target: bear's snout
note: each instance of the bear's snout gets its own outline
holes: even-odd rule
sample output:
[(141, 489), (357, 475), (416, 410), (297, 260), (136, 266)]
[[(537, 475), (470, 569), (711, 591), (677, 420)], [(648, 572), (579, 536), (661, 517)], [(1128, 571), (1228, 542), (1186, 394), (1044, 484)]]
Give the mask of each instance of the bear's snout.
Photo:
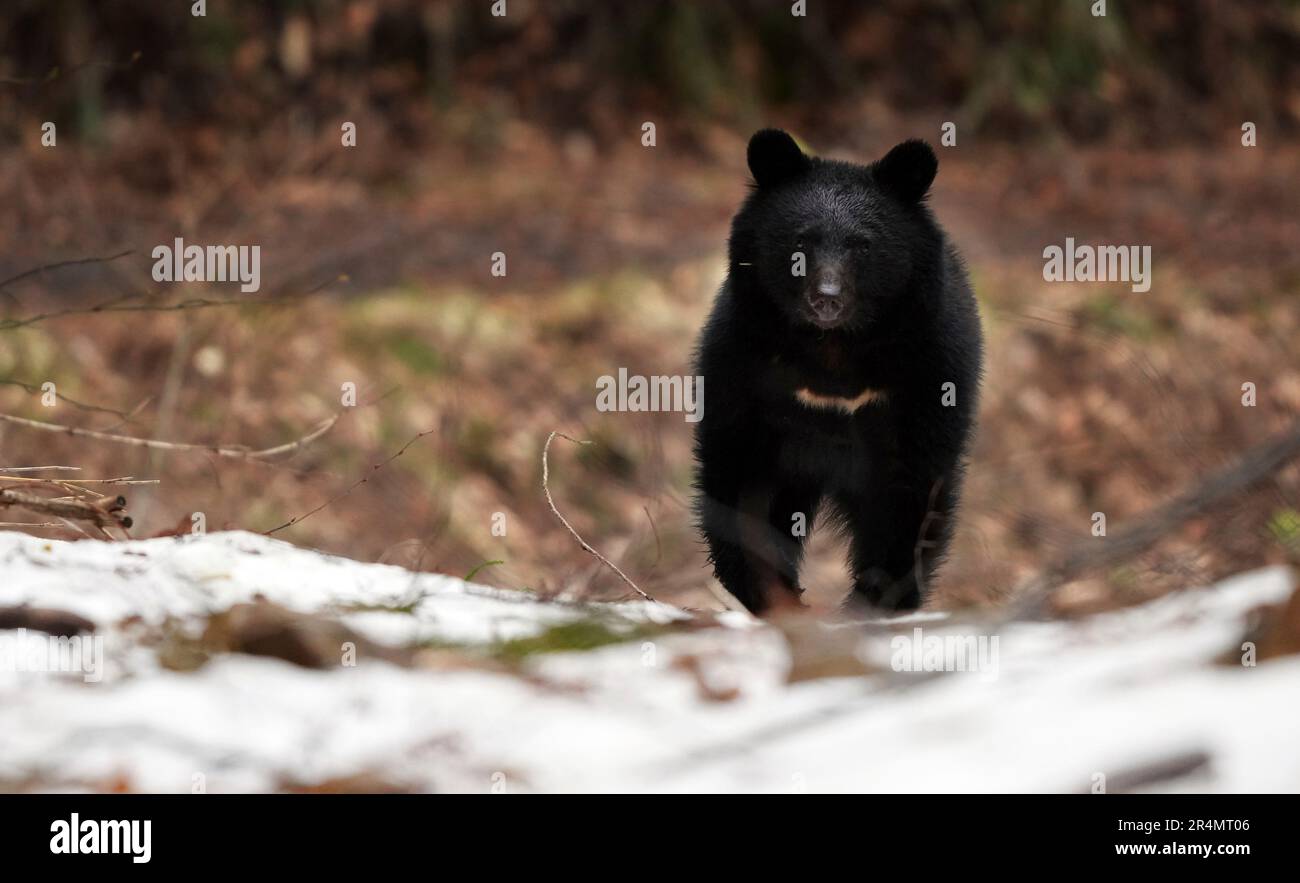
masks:
[(819, 296), (824, 297), (838, 298), (842, 291), (842, 286), (838, 279), (825, 279), (817, 283), (816, 291)]
[(840, 323), (847, 313), (846, 286), (842, 277), (837, 273), (823, 273), (818, 275), (807, 291), (806, 299), (813, 323), (824, 328), (832, 327)]

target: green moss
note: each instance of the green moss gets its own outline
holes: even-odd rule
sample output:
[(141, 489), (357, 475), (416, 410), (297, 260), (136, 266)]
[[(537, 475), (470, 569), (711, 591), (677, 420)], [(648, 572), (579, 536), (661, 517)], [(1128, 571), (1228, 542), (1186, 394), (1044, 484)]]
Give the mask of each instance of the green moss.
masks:
[(399, 333), (389, 336), (386, 343), (389, 352), (415, 373), (430, 376), (445, 374), (445, 362), (439, 352), (416, 335)]
[(1089, 327), (1145, 341), (1154, 338), (1161, 330), (1151, 316), (1128, 300), (1107, 291), (1087, 301), (1083, 306), (1080, 317), (1085, 325)]
[(487, 567), (505, 564), (504, 560), (489, 560), (480, 563), (471, 569), (463, 579), (467, 582), (471, 582), (476, 575), (483, 569)]
[(599, 619), (584, 619), (551, 627), (537, 635), (500, 642), (490, 648), (490, 654), (506, 662), (516, 662), (536, 654), (563, 652), (585, 652), (612, 645), (639, 639), (662, 631), (661, 627), (638, 625), (631, 628), (617, 629)]
[(418, 592), (405, 599), (396, 599), (386, 602), (359, 602), (344, 604), (338, 607), (339, 611), (351, 613), (366, 612), (387, 612), (409, 614), (413, 614), (415, 610), (423, 601), (425, 597), (425, 592)]
[(1290, 508), (1284, 508), (1275, 511), (1270, 518), (1268, 525), (1270, 532), (1279, 543), (1292, 552), (1300, 552), (1300, 512)]
[(612, 622), (594, 617), (551, 626), (540, 633), (531, 636), (494, 642), (486, 645), (476, 645), (434, 637), (419, 642), (418, 647), (425, 649), (457, 651), (467, 656), (487, 659), (510, 666), (518, 666), (531, 657), (540, 654), (575, 652), (585, 652), (642, 639), (664, 633), (669, 626)]
[(1140, 574), (1136, 569), (1129, 565), (1123, 565), (1116, 568), (1112, 569), (1109, 575), (1111, 583), (1123, 589), (1133, 589), (1138, 586)]

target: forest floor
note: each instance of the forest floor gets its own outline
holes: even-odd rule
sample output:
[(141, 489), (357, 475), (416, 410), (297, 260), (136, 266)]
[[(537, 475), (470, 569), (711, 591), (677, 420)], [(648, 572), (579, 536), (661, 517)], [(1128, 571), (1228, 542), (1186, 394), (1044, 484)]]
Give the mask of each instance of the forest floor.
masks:
[[(328, 434), (281, 463), (217, 460), (201, 454), (149, 451), (0, 424), (0, 466), (78, 465), (82, 476), (159, 478), (128, 493), (137, 538), (188, 527), (201, 511), (209, 528), (256, 531), (332, 553), (456, 575), (503, 588), (620, 599), (628, 588), (580, 548), (549, 511), (541, 487), (541, 446), (554, 429), (595, 443), (579, 448), (557, 441), (550, 454), (555, 503), (581, 534), (658, 599), (710, 608), (709, 574), (689, 514), (691, 425), (678, 413), (598, 413), (594, 402), (601, 374), (687, 374), (694, 337), (724, 271), (727, 221), (745, 192), (744, 139), (726, 131), (679, 148), (665, 130), (657, 147), (607, 145), (508, 123), (485, 145), (460, 132), (417, 154), (362, 121), (368, 149), (339, 150), (336, 136), (270, 120), (262, 137), (230, 148), (215, 131), (109, 132), (101, 148), (12, 146), (0, 166), (0, 279), (58, 262), (133, 252), (119, 259), (46, 269), (0, 289), (0, 323), (66, 309), (73, 312), (0, 330), (0, 413), (154, 438), (267, 447), (292, 440), (339, 410), (344, 416)], [(959, 535), (932, 606), (939, 609), (991, 603), (1091, 532), (1093, 512), (1105, 512), (1112, 535), (1129, 520), (1300, 415), (1300, 228), (1293, 200), (1300, 150), (1242, 147), (1229, 137), (1223, 144), (1132, 150), (1121, 147), (966, 145), (943, 150), (931, 205), (967, 259), (983, 313), (989, 358)], [(1300, 563), (1300, 467), (1290, 466), (1270, 486), (1183, 527), (1144, 558), (1068, 586), (1060, 603), (1082, 611), (1124, 605), (1269, 564)], [(262, 291), (243, 296), (235, 286), (161, 285), (150, 280), (151, 248), (183, 234), (191, 242), (262, 245)], [(1136, 294), (1125, 284), (1045, 283), (1041, 250), (1070, 236), (1081, 242), (1152, 246), (1152, 290)], [(816, 608), (833, 608), (848, 584), (835, 540), (814, 535), (807, 583)], [(816, 147), (844, 157), (876, 156), (898, 138), (877, 132)], [(132, 310), (191, 298), (236, 301), (173, 311)], [(339, 407), (345, 383), (357, 384), (358, 407)], [(40, 385), (55, 382), (61, 401), (44, 408)], [(489, 272), (496, 251), (509, 259), (504, 279)], [(1256, 384), (1258, 405), (1242, 407), (1242, 384)], [(37, 536), (70, 536), (60, 528), (34, 528)]]

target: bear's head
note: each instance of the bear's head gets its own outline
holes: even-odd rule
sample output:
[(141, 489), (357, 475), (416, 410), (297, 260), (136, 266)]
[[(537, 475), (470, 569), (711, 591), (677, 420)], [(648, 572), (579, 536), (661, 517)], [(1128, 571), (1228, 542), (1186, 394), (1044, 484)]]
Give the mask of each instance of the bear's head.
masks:
[(834, 329), (861, 330), (886, 316), (910, 286), (915, 268), (935, 265), (925, 252), (938, 249), (939, 235), (923, 200), (937, 170), (937, 157), (926, 143), (913, 139), (897, 145), (881, 159), (867, 166), (807, 156), (784, 130), (767, 129), (757, 132), (748, 143), (748, 162), (755, 186), (733, 223), (730, 247), (733, 273), (743, 274), (794, 326), (824, 331)]

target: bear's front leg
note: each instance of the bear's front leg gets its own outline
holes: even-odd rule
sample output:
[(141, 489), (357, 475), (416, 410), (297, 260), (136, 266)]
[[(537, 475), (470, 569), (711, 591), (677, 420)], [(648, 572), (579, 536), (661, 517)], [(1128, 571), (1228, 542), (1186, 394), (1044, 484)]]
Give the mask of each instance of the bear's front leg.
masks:
[[(776, 479), (776, 459), (772, 447), (754, 434), (711, 432), (715, 427), (705, 426), (698, 439), (697, 512), (715, 574), (726, 590), (757, 615), (779, 608), (801, 606), (798, 572), (804, 542), (820, 493), (789, 487)], [(804, 517), (795, 521), (796, 512)]]
[(775, 461), (772, 436), (761, 431), (762, 423), (741, 406), (727, 411), (715, 404), (696, 429), (696, 512), (715, 575), (726, 590), (752, 612), (759, 615), (782, 600), (779, 575), (779, 553), (771, 538), (768, 513), (773, 497), (769, 486)]
[(930, 474), (923, 476), (898, 476), (886, 486), (839, 500), (851, 531), (850, 566), (855, 596), (875, 608), (891, 611), (905, 611), (919, 608), (928, 593), (930, 580), (947, 544), (954, 498), (948, 477)]
[(798, 567), (803, 538), (782, 535), (772, 525), (773, 495), (767, 488), (752, 487), (736, 488), (733, 493), (703, 493), (700, 503), (700, 521), (716, 576), (723, 586), (749, 610), (757, 615), (777, 609), (799, 606)]
[(787, 479), (780, 484), (778, 490), (772, 494), (767, 513), (771, 544), (776, 553), (775, 564), (779, 581), (785, 593), (797, 600), (803, 592), (799, 579), (806, 541), (813, 527), (822, 497), (822, 488), (810, 480)]

